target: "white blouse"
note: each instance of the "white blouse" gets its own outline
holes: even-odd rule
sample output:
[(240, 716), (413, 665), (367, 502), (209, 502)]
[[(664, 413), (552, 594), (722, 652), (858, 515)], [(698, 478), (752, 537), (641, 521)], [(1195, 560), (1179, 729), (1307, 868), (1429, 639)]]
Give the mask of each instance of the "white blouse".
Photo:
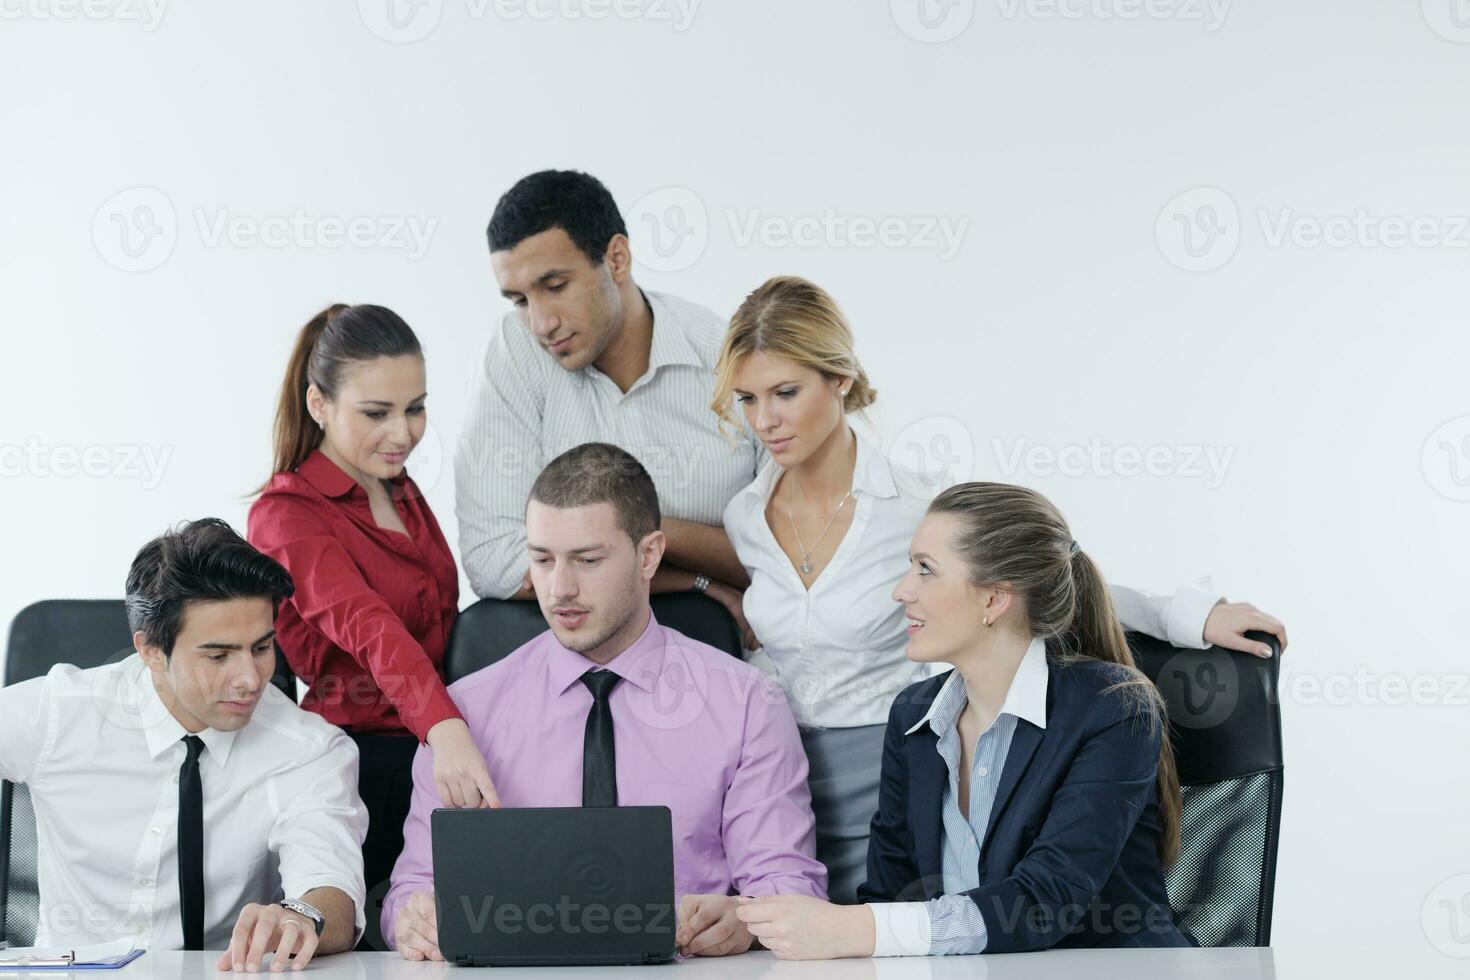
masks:
[[(939, 487), (932, 487), (919, 475), (890, 461), (859, 426), (853, 426), (857, 447), (852, 487), (856, 505), (852, 522), (832, 558), (808, 590), (776, 540), (764, 513), (782, 468), (769, 459), (754, 480), (731, 500), (724, 511), (723, 526), (752, 582), (744, 596), (744, 613), (763, 648), (747, 657), (778, 680), (785, 691), (799, 724), (812, 729), (885, 724), (894, 696), (910, 683), (945, 667), (916, 664), (906, 659), (906, 618), (903, 606), (892, 599), (891, 591), (909, 567), (908, 550), (917, 527)], [(1220, 596), (1192, 584), (1164, 597), (1112, 584), (1111, 595), (1123, 627), (1163, 638), (1178, 646), (1203, 647), (1203, 623)]]

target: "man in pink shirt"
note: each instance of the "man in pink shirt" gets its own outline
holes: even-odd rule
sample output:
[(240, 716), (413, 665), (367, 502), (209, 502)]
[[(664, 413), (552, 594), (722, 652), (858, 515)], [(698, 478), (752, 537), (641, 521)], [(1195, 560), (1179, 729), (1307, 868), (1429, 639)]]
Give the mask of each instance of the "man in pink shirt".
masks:
[[(615, 446), (591, 442), (570, 450), (548, 463), (531, 490), (526, 513), (531, 580), (550, 629), (502, 660), (448, 687), (489, 765), (503, 806), (666, 805), (672, 813), (678, 949), (690, 955), (725, 955), (747, 951), (752, 937), (735, 914), (734, 895), (797, 894), (825, 898), (826, 870), (814, 857), (814, 822), (807, 783), (807, 764), (793, 716), (778, 685), (755, 667), (656, 623), (649, 605), (650, 582), (665, 550), (653, 480), (635, 458)], [(442, 959), (437, 940), (429, 814), (438, 806), (431, 749), (421, 745), (413, 766), (414, 792), (400, 855), (382, 911), (383, 933), (406, 959)]]

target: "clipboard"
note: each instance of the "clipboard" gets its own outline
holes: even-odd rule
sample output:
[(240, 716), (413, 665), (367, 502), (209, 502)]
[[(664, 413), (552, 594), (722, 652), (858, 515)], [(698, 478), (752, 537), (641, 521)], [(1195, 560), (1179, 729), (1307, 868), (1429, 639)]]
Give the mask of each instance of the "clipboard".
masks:
[(13, 972), (91, 970), (113, 970), (121, 968), (141, 956), (147, 950), (135, 946), (132, 940), (124, 939), (113, 942), (72, 949), (48, 947), (0, 948), (0, 976)]

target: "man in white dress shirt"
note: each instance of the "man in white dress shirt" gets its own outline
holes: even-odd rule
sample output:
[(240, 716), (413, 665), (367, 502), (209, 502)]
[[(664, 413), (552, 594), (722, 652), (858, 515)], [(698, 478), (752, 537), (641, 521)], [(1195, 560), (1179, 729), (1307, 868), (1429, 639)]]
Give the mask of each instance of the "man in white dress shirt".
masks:
[[(480, 597), (532, 599), (523, 510), (530, 487), (546, 462), (587, 441), (612, 443), (635, 455), (653, 478), (664, 513), (665, 558), (651, 586), (654, 593), (699, 589), (726, 606), (740, 625), (747, 650), (760, 644), (743, 611), (743, 592), (751, 583), (723, 525), (726, 507), (760, 475), (770, 455), (748, 426), (732, 448), (711, 408), (718, 357), (729, 323), (709, 309), (667, 294), (642, 291), (632, 279), (632, 255), (624, 221), (608, 189), (588, 173), (546, 170), (524, 177), (500, 198), (487, 230), (492, 266), (502, 293), (515, 307), (494, 327), (473, 371), (469, 408), (455, 456), (456, 502), (461, 560), (473, 589)], [(1285, 641), (1285, 627), (1247, 603), (1228, 603), (1201, 587), (1187, 587), (1165, 598), (1127, 590), (1113, 595), (1124, 620), (1183, 646), (1215, 644), (1263, 655), (1271, 648), (1244, 638), (1248, 629), (1268, 629)]]
[(748, 578), (719, 523), (726, 504), (754, 478), (765, 453), (749, 431), (732, 447), (710, 409), (716, 360), (728, 324), (712, 311), (674, 296), (642, 291), (632, 278), (632, 256), (625, 224), (610, 193), (596, 178), (574, 171), (542, 171), (519, 180), (499, 201), (487, 230), (496, 282), (515, 308), (496, 325), (474, 372), (468, 414), (456, 455), (456, 503), (462, 562), (475, 593), (486, 598), (532, 598), (523, 512), (528, 490), (545, 464), (569, 448), (588, 442), (611, 442), (635, 456), (653, 478), (663, 510), (667, 551), (651, 589), (656, 593), (699, 588), (728, 607), (744, 627), (739, 598)]
[(275, 667), (274, 620), (279, 602), (294, 590), (288, 573), (218, 520), (204, 518), (145, 544), (134, 559), (127, 581), (127, 610), (136, 652), (121, 661), (86, 670), (61, 663), (42, 677), (0, 689), (0, 777), (28, 786), (37, 821), (40, 912), (37, 944), (74, 946), (128, 937), (153, 949), (227, 949), (216, 968), (256, 971), (266, 953), (273, 953), (272, 969), (303, 968), (313, 955), (350, 949), (363, 928), (365, 891), (360, 851), (368, 820), (357, 794), (357, 748), (340, 730), (298, 707), (269, 682)]

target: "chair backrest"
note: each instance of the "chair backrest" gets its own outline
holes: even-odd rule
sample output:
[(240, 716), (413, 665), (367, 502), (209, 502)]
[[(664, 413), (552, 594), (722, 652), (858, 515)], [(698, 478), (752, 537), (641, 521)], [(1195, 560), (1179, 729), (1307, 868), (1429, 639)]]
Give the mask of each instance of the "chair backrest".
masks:
[(1252, 632), (1249, 638), (1272, 645), (1273, 657), (1266, 659), (1216, 648), (1189, 651), (1134, 632), (1127, 636), (1140, 668), (1156, 683), (1168, 705), (1172, 741), (1182, 789), (1181, 844), (1178, 858), (1165, 877), (1177, 924), (1203, 946), (1269, 946), (1283, 784), (1283, 761), (1278, 691), (1279, 647), (1273, 636)]
[[(549, 628), (537, 602), (533, 600), (515, 601), (482, 599), (460, 612), (453, 628), (445, 656), (445, 675), (451, 683), (498, 661)], [(659, 624), (738, 657), (743, 653), (739, 627), (727, 610), (717, 601), (696, 593), (671, 593), (652, 596), (650, 605)]]
[[(85, 669), (121, 661), (134, 652), (123, 599), (111, 600), (43, 600), (21, 610), (11, 623), (4, 666), (4, 685), (11, 685), (45, 675), (55, 663), (69, 663)], [(39, 921), (37, 878), (37, 836), (35, 819), (27, 787), (0, 781), (0, 938), (15, 946), (32, 945)], [(278, 647), (274, 684), (295, 701), (295, 679)]]

